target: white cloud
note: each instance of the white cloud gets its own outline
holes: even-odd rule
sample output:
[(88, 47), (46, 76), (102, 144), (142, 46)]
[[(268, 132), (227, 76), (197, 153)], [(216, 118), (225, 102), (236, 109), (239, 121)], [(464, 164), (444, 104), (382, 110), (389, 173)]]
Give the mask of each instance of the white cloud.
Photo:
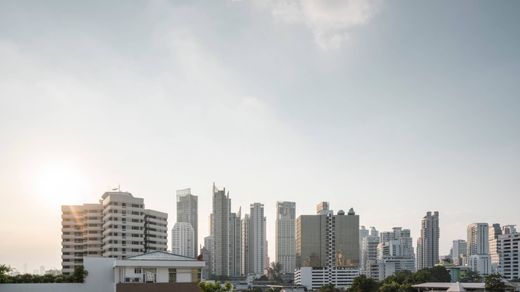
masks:
[(325, 50), (336, 49), (340, 47), (349, 37), (353, 29), (366, 24), (376, 13), (380, 5), (380, 0), (275, 0), (261, 3), (271, 9), (272, 15), (279, 20), (291, 23), (300, 23), (305, 25), (311, 31), (318, 46)]

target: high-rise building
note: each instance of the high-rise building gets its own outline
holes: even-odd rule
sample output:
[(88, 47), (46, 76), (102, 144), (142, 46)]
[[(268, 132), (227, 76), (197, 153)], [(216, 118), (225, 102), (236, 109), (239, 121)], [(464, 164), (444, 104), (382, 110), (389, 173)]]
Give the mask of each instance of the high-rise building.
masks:
[(221, 190), (216, 188), (215, 184), (213, 184), (213, 204), (211, 237), (213, 237), (213, 242), (214, 246), (213, 251), (213, 269), (212, 273), (216, 276), (230, 276), (230, 244), (229, 239), (230, 235), (229, 228), (231, 217), (231, 201), (229, 197), (229, 193), (226, 194), (225, 188)]
[(266, 258), (266, 218), (264, 215), (264, 205), (260, 203), (255, 203), (250, 205), (250, 215), (249, 238), (249, 244), (248, 248), (249, 254), (249, 273), (253, 273), (258, 276), (264, 274), (264, 270), (266, 266), (265, 260)]
[(435, 211), (434, 213), (430, 212), (427, 212), (426, 216), (424, 216), (421, 222), (421, 228), (420, 237), (417, 242), (417, 269), (430, 268), (437, 264), (439, 260), (439, 239), (440, 235), (439, 220), (439, 212)]
[(194, 232), (194, 240), (192, 243), (193, 247), (191, 248), (197, 253), (199, 248), (198, 241), (198, 197), (192, 194), (190, 188), (179, 190), (176, 191), (176, 202), (177, 218), (177, 222), (185, 222), (191, 224)]
[(194, 230), (191, 224), (186, 222), (176, 222), (172, 230), (172, 253), (188, 257), (195, 258), (195, 251), (193, 250), (194, 244), (193, 245), (194, 237)]
[(502, 234), (498, 235), (497, 242), (497, 248), (499, 256), (498, 271), (502, 276), (510, 280), (515, 279), (520, 279), (520, 233), (518, 233), (513, 225), (507, 225), (502, 228)]
[(293, 274), (294, 272), (296, 262), (295, 249), (296, 240), (295, 239), (295, 219), (296, 219), (295, 215), (296, 211), (295, 202), (277, 202), (276, 207), (276, 231), (275, 252), (276, 262), (280, 263), (282, 267), (282, 272), (285, 273)]
[(332, 210), (328, 210), (328, 204), (321, 203), (322, 207), (318, 207), (318, 215), (302, 215), (297, 218), (296, 229), (296, 259), (295, 284), (303, 285), (310, 289), (315, 289), (327, 284), (333, 284), (339, 288), (350, 287), (353, 280), (359, 273), (359, 216), (351, 208), (346, 216), (342, 209), (335, 216)]
[(475, 255), (480, 255), (489, 254), (489, 231), (487, 223), (474, 223), (467, 226), (467, 246), (468, 250), (467, 252), (468, 256)]
[(212, 236), (208, 236), (204, 238), (204, 248), (202, 249), (202, 253), (203, 259), (205, 262), (205, 267), (202, 272), (203, 274), (203, 278), (206, 279), (210, 279), (213, 274), (213, 259), (212, 261), (214, 250), (213, 252), (214, 245), (213, 238)]
[(247, 275), (249, 272), (249, 231), (250, 221), (249, 214), (245, 214), (243, 219), (242, 220), (241, 225), (242, 223), (242, 228), (241, 233), (242, 231), (241, 242), (242, 246), (241, 247), (241, 258), (240, 256), (241, 264), (241, 275)]
[(231, 200), (228, 193), (225, 189), (219, 190), (213, 183), (213, 190), (212, 213), (210, 216), (211, 235), (213, 239), (212, 262), (212, 269), (211, 274), (214, 276), (225, 276), (227, 277), (240, 275), (241, 233), (240, 214), (231, 213)]
[(145, 240), (145, 252), (158, 251), (167, 251), (167, 220), (168, 216), (167, 213), (157, 211), (148, 209), (144, 209), (145, 219), (145, 232), (144, 236)]
[(453, 240), (451, 258), (452, 256), (453, 264), (459, 266), (464, 265), (464, 259), (467, 258), (467, 242), (464, 240), (458, 239), (460, 240)]
[(135, 197), (128, 192), (112, 191), (103, 194), (99, 204), (87, 204), (76, 206), (62, 206), (62, 256), (63, 260), (62, 267), (64, 275), (72, 272), (75, 266), (82, 265), (83, 256), (96, 256), (111, 257), (121, 259), (151, 251), (167, 251), (167, 213), (144, 209), (144, 199)]
[(491, 262), (491, 269), (494, 273), (498, 271), (498, 267), (500, 259), (499, 255), (498, 246), (498, 238), (502, 233), (502, 229), (500, 225), (501, 224), (496, 223), (494, 224), (490, 224), (488, 227), (489, 238), (488, 242), (489, 246), (489, 254)]
[(82, 205), (67, 205), (61, 207), (62, 211), (62, 274), (71, 274), (76, 266), (83, 266), (83, 256), (102, 256), (103, 208), (102, 204), (84, 204)]
[(388, 235), (384, 242), (380, 242), (377, 247), (377, 260), (378, 264), (379, 280), (382, 280), (398, 272), (405, 270), (413, 272), (415, 271), (415, 256), (413, 246), (413, 241), (411, 237), (409, 229), (403, 229), (400, 227), (394, 227), (392, 232), (383, 232)]
[(242, 249), (241, 238), (242, 234), (241, 229), (242, 229), (241, 222), (241, 210), (239, 209), (238, 213), (231, 213), (230, 220), (230, 275), (237, 276), (241, 275), (241, 247)]
[(379, 279), (379, 272), (377, 259), (377, 255), (379, 240), (378, 236), (367, 235), (363, 238), (361, 248), (361, 259), (360, 272), (368, 277), (375, 279)]

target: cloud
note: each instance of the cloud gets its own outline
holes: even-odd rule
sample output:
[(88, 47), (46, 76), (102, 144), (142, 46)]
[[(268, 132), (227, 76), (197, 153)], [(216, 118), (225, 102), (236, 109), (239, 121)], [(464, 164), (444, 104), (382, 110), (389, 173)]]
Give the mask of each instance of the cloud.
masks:
[(343, 43), (349, 39), (352, 30), (368, 23), (378, 10), (380, 5), (381, 0), (275, 0), (267, 2), (263, 2), (263, 5), (267, 5), (271, 10), (273, 17), (279, 20), (290, 23), (299, 23), (303, 24), (312, 32), (315, 41), (318, 46), (324, 50), (339, 49)]

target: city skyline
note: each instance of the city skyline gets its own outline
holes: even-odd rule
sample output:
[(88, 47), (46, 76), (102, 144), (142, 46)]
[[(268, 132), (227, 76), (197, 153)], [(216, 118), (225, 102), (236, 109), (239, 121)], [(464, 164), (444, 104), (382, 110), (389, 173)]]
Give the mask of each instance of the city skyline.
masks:
[(520, 224), (520, 213), (513, 206), (520, 205), (520, 82), (520, 29), (520, 2), (458, 1), (280, 1), (139, 1), (131, 3), (97, 1), (81, 2), (5, 0), (0, 3), (0, 195), (0, 261), (21, 271), (60, 267), (61, 206), (97, 202), (102, 194), (120, 184), (122, 189), (146, 200), (146, 208), (168, 213), (168, 246), (176, 216), (176, 190), (190, 188), (198, 197), (198, 244), (208, 235), (213, 181), (230, 191), (232, 201), (231, 212), (244, 211), (254, 202), (263, 203), (270, 261), (274, 261), (276, 201), (296, 202), (296, 216), (315, 213), (315, 204), (327, 200), (335, 211), (353, 208), (360, 217), (360, 224), (386, 231), (398, 225), (410, 229), (414, 244), (419, 236), (421, 219), (428, 210), (440, 211), (440, 255), (447, 255), (454, 239), (467, 239), (467, 226), (474, 222)]

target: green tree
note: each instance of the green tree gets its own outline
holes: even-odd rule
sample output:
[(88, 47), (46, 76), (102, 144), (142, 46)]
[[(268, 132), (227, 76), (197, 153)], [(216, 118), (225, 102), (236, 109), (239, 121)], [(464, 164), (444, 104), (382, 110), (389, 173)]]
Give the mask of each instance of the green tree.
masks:
[(8, 283), (10, 278), (11, 277), (7, 274), (11, 271), (11, 268), (8, 266), (4, 265), (0, 265), (0, 283)]
[(319, 290), (319, 292), (337, 292), (341, 291), (341, 290), (337, 288), (336, 289), (334, 284), (325, 284), (327, 285), (323, 285)]
[(361, 275), (355, 278), (349, 291), (354, 292), (377, 292), (378, 290), (378, 286), (379, 286), (378, 282), (371, 278), (369, 278), (364, 275)]
[(483, 281), (483, 279), (481, 275), (477, 272), (470, 270), (464, 273), (464, 275), (460, 278), (460, 282), (465, 283), (479, 283)]
[(282, 267), (281, 263), (278, 263), (272, 262), (267, 270), (268, 275), (268, 279), (271, 281), (281, 282), (282, 280), (281, 273), (282, 275)]
[(88, 274), (88, 271), (85, 270), (83, 266), (75, 266), (73, 274), (70, 276), (69, 277), (69, 281), (75, 283), (83, 283), (85, 279)]
[(395, 282), (388, 282), (383, 284), (382, 284), (380, 288), (379, 287), (379, 292), (400, 292), (401, 286), (399, 283)]
[(220, 282), (201, 282), (200, 281), (199, 286), (203, 292), (228, 292), (233, 291), (233, 288), (230, 282), (226, 282), (223, 286)]
[(449, 273), (445, 267), (443, 266), (435, 266), (431, 268), (425, 268), (418, 271), (414, 274), (413, 278), (413, 282), (419, 284), (419, 283), (432, 282), (449, 282), (451, 281), (451, 277)]
[(486, 276), (485, 279), (485, 289), (491, 291), (505, 291), (506, 287), (506, 286), (503, 280), (502, 282), (502, 277), (500, 274), (496, 273), (497, 274), (491, 274)]

